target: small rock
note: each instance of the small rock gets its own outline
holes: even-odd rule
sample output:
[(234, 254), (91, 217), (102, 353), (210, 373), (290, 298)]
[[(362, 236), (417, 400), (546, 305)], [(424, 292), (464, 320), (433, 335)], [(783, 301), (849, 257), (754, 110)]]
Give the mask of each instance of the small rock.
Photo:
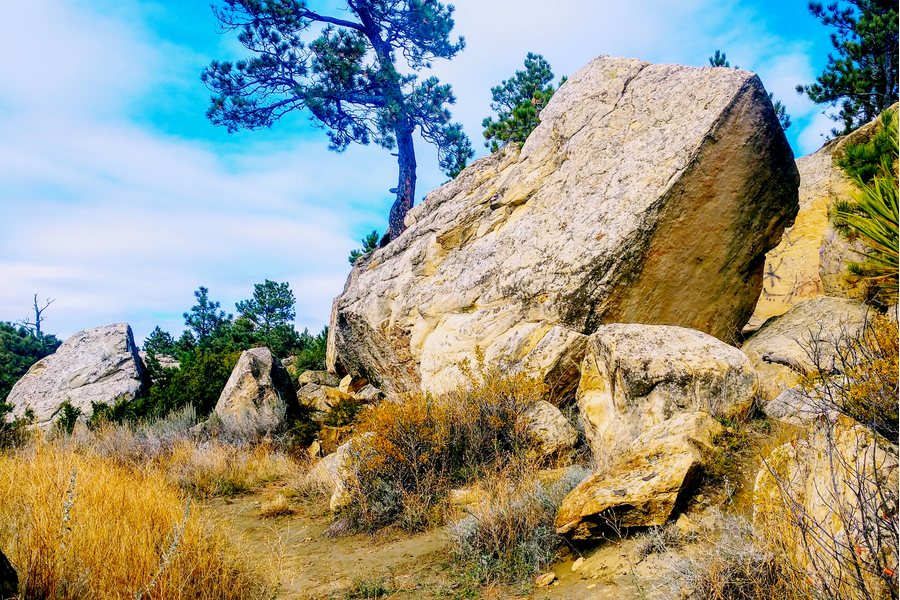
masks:
[(573, 563), (571, 568), (572, 572), (576, 572), (581, 568), (584, 563), (584, 558), (580, 557)]
[(368, 384), (368, 380), (365, 378), (355, 378), (351, 375), (347, 375), (340, 382), (338, 389), (345, 394), (354, 394), (360, 390)]
[(312, 458), (318, 457), (321, 451), (321, 446), (318, 441), (314, 441), (308, 448), (309, 456)]
[(686, 514), (681, 514), (675, 523), (675, 528), (680, 534), (684, 535), (695, 532), (696, 528), (693, 522), (688, 518)]
[(535, 582), (536, 586), (540, 587), (547, 586), (551, 583), (556, 579), (556, 574), (553, 572), (548, 572), (536, 578)]

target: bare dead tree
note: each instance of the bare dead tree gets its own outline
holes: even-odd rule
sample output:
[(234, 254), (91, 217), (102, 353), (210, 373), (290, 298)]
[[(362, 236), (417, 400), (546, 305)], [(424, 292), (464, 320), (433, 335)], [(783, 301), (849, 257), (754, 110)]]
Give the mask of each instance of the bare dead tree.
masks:
[(34, 293), (33, 308), (35, 315), (34, 322), (27, 318), (17, 322), (17, 324), (34, 332), (38, 337), (42, 336), (41, 325), (44, 319), (42, 315), (45, 310), (54, 302), (57, 300), (47, 298), (44, 307), (39, 307), (38, 301), (37, 299), (38, 295)]

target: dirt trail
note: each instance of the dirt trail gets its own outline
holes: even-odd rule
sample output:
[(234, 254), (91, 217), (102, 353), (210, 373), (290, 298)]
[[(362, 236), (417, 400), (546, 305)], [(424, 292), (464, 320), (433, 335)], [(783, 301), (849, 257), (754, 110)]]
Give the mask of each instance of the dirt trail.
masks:
[(646, 579), (661, 568), (658, 557), (652, 556), (638, 564), (628, 558), (632, 541), (627, 539), (622, 546), (607, 543), (584, 553), (585, 560), (577, 572), (572, 571), (573, 562), (580, 556), (576, 551), (552, 566), (558, 580), (548, 587), (536, 587), (529, 582), (519, 586), (488, 586), (475, 590), (464, 589), (453, 576), (444, 537), (439, 529), (413, 536), (394, 530), (375, 535), (359, 534), (330, 537), (324, 534), (331, 523), (325, 501), (297, 496), (289, 501), (293, 513), (272, 517), (262, 517), (260, 510), (263, 502), (286, 489), (283, 484), (273, 484), (252, 493), (231, 499), (214, 499), (206, 505), (214, 516), (229, 524), (244, 540), (253, 559), (276, 572), (281, 582), (281, 589), (277, 598), (285, 600), (341, 600), (353, 598), (388, 598), (400, 600), (452, 598), (489, 598), (493, 600), (554, 600), (571, 599), (600, 600), (629, 600), (656, 596)]

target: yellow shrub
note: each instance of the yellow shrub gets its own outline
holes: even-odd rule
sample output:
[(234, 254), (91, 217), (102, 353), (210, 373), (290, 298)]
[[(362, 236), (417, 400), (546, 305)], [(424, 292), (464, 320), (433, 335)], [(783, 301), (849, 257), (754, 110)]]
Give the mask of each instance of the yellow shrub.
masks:
[(219, 526), (211, 524), (197, 505), (189, 509), (182, 492), (170, 483), (163, 471), (149, 466), (142, 469), (119, 464), (110, 458), (76, 453), (73, 449), (38, 442), (33, 446), (15, 453), (0, 455), (0, 545), (18, 571), (24, 598), (103, 599), (165, 598), (170, 599), (222, 599), (260, 597), (266, 586), (261, 575), (245, 565), (238, 549), (231, 545)]

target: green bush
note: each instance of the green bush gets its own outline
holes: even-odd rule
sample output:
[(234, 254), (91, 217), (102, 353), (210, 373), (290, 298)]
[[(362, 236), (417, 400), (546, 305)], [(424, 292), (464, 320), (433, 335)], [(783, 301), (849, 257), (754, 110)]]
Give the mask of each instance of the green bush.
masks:
[(67, 435), (72, 435), (78, 417), (82, 415), (82, 409), (73, 406), (70, 402), (66, 401), (61, 405), (56, 422), (54, 424), (54, 429), (59, 433), (63, 433)]
[(23, 327), (17, 327), (7, 322), (0, 322), (0, 402), (5, 401), (14, 384), (35, 363), (42, 358), (55, 352), (61, 343), (55, 336), (51, 335), (36, 336)]

